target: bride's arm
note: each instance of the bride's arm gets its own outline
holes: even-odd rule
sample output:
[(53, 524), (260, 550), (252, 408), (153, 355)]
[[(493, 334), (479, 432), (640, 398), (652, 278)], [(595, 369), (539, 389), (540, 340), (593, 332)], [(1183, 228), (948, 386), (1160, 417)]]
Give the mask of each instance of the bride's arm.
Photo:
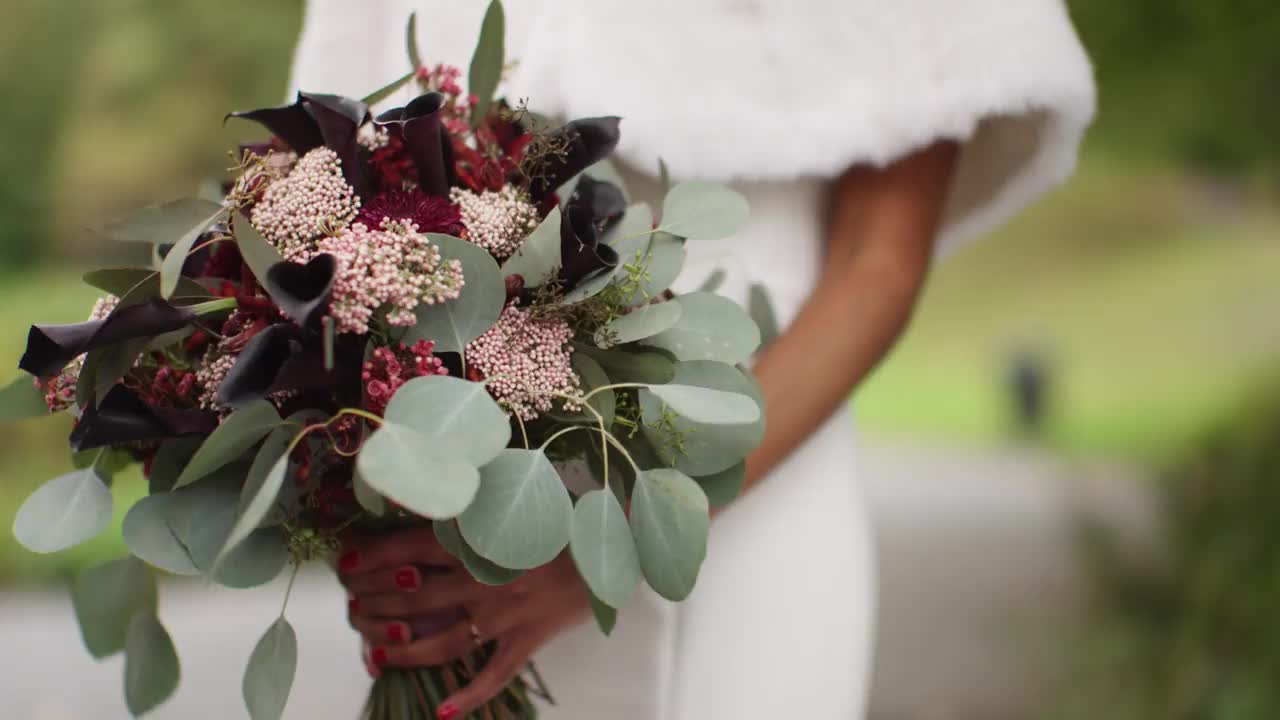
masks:
[(957, 154), (957, 144), (944, 141), (880, 169), (855, 167), (844, 174), (833, 187), (823, 270), (818, 283), (791, 326), (763, 352), (755, 368), (766, 398), (766, 436), (747, 462), (747, 485), (764, 477), (845, 402), (851, 392), (891, 348), (907, 324), (926, 277)]

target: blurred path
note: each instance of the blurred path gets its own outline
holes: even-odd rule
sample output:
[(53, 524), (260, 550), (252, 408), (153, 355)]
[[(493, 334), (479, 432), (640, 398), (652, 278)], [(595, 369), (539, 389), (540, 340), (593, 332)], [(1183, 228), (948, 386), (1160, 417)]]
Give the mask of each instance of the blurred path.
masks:
[[(872, 709), (875, 720), (992, 720), (1021, 717), (1037, 691), (1033, 663), (1045, 623), (1068, 618), (1079, 581), (1070, 556), (1071, 511), (1075, 506), (1104, 507), (1126, 526), (1145, 526), (1144, 504), (1136, 473), (1103, 465), (1070, 466), (1030, 451), (966, 452), (869, 447), (863, 460), (864, 488), (876, 523), (881, 576), (880, 619)], [(29, 720), (126, 720), (119, 657), (97, 664), (84, 652), (67, 596), (58, 592), (34, 592), (0, 595), (2, 717)], [(183, 657), (183, 679), (175, 698), (148, 717), (160, 720), (222, 720), (245, 717), (240, 692), (242, 670), (253, 644), (277, 614), (284, 584), (247, 593), (178, 583), (163, 589), (161, 613)], [(346, 599), (326, 572), (317, 570), (301, 576), (288, 612), (300, 641), (299, 675), (285, 717), (295, 720), (354, 719), (367, 683), (356, 653), (356, 641), (343, 622)]]

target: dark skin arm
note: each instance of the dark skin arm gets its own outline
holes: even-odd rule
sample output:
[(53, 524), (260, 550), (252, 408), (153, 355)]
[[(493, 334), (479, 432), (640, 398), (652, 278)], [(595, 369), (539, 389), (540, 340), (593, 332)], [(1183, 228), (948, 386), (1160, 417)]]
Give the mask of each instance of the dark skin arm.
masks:
[[(943, 142), (914, 153), (883, 169), (859, 167), (849, 170), (833, 184), (823, 270), (816, 287), (789, 328), (761, 354), (754, 369), (766, 395), (766, 438), (747, 461), (747, 487), (759, 482), (841, 407), (852, 390), (884, 358), (907, 324), (926, 277), (957, 154), (956, 144)], [(450, 697), (441, 709), (441, 718), (462, 717), (495, 696), (549, 639), (589, 616), (589, 599), (568, 554), (500, 588), (480, 585), (436, 544), (429, 528), (366, 540), (352, 540), (340, 566), (340, 576), (354, 598), (351, 621), (371, 647), (372, 666), (418, 667), (445, 663), (473, 650), (472, 622), (484, 640), (498, 639), (499, 651), (473, 682)], [(414, 639), (409, 620), (425, 615), (447, 613), (461, 605), (471, 617), (437, 634)], [(448, 565), (448, 573), (401, 586), (396, 577), (416, 574), (415, 564)]]

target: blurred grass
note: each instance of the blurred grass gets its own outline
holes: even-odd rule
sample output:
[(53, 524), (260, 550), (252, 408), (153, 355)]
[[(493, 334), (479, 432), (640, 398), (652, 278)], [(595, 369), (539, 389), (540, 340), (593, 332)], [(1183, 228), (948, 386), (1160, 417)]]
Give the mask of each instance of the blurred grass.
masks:
[(1280, 327), (1274, 315), (1280, 304), (1280, 217), (1260, 192), (1202, 184), (1168, 169), (1129, 166), (1111, 157), (1091, 155), (1070, 185), (993, 236), (944, 261), (932, 278), (915, 321), (892, 356), (857, 393), (854, 403), (866, 431), (973, 444), (995, 444), (1011, 436), (1011, 401), (1003, 381), (1011, 352), (1029, 346), (1050, 359), (1053, 380), (1047, 441), (1067, 451), (1159, 458), (1183, 445), (1236, 404), (1241, 394), (1275, 374), (1280, 353)]

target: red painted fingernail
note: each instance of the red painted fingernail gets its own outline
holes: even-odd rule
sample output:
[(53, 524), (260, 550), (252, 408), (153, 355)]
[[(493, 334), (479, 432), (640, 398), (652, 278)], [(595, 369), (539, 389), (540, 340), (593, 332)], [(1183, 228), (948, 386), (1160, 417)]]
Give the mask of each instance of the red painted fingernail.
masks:
[(407, 638), (407, 628), (404, 624), (398, 623), (393, 623), (387, 627), (387, 636), (390, 641), (396, 643), (403, 643)]
[(351, 598), (348, 602), (348, 608), (349, 614), (353, 615), (358, 614), (360, 605), (358, 598)]
[(388, 661), (387, 651), (383, 648), (374, 648), (370, 654), (370, 658), (373, 664), (378, 667), (386, 665)]
[(451, 703), (446, 703), (440, 707), (437, 713), (438, 720), (453, 720), (459, 713), (457, 706)]
[(405, 567), (398, 570), (394, 576), (394, 582), (401, 590), (412, 591), (419, 589), (421, 582), (420, 574), (416, 568), (410, 567)]
[(339, 569), (345, 572), (350, 572), (355, 570), (360, 564), (360, 559), (358, 551), (349, 551), (340, 556), (339, 561)]

